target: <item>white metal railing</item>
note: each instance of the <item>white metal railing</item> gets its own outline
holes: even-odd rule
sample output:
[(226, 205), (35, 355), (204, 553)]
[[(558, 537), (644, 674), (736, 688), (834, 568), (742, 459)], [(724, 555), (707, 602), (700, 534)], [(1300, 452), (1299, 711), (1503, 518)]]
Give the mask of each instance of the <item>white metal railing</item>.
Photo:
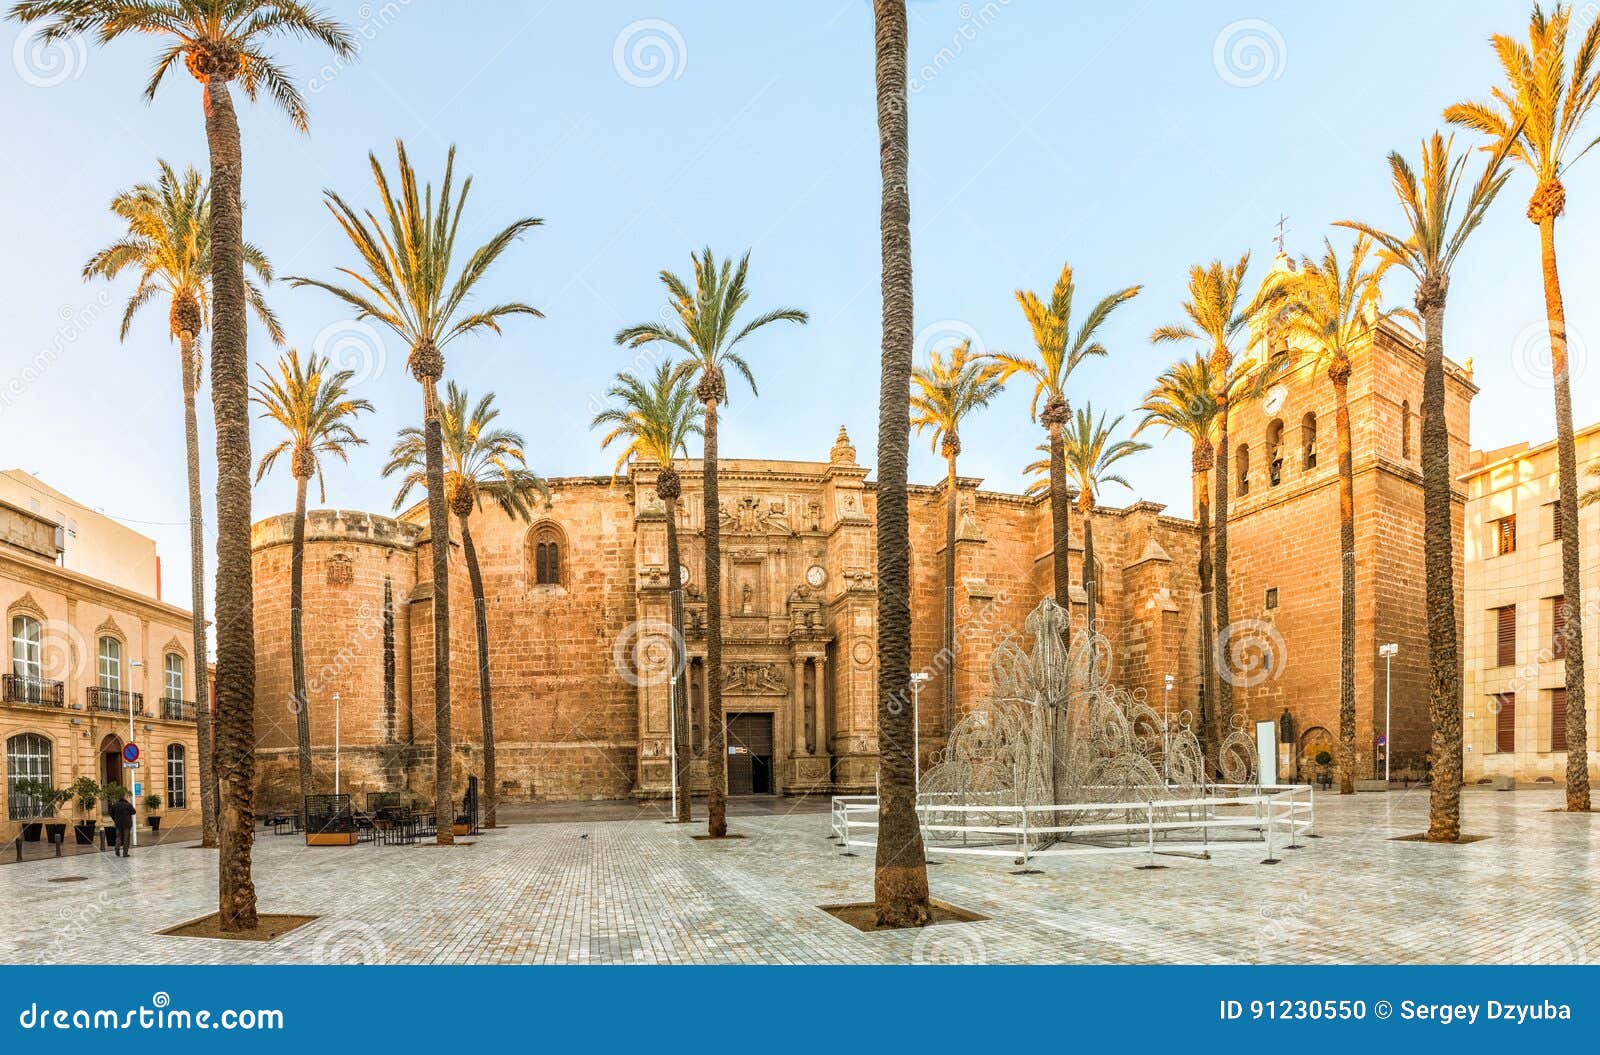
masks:
[[(1153, 864), (1159, 840), (1160, 852), (1209, 852), (1213, 830), (1240, 831), (1267, 844), (1267, 862), (1275, 862), (1278, 848), (1298, 848), (1300, 837), (1314, 826), (1314, 801), (1311, 785), (1206, 785), (1206, 795), (1190, 798), (1142, 798), (1117, 801), (1035, 805), (936, 801), (957, 796), (922, 794), (918, 807), (924, 841), (937, 853), (1014, 859), (1026, 869), (1034, 858), (1106, 854), (1145, 854)], [(847, 853), (875, 847), (879, 823), (877, 795), (833, 796), (829, 833)], [(1122, 811), (1122, 821), (1102, 817), (1062, 823), (1085, 814), (1111, 814)], [(1195, 833), (1190, 840), (1172, 838), (1185, 833)], [(1112, 845), (1120, 837), (1123, 845)]]

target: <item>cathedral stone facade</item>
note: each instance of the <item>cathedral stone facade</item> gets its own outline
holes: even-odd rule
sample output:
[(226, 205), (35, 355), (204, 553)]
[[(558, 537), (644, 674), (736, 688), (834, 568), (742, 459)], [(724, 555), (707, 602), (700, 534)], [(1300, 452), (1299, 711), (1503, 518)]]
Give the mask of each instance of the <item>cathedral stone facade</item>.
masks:
[[(653, 491), (657, 467), (637, 464), (626, 477), (558, 478), (530, 524), (485, 507), (469, 522), (484, 580), (499, 781), (503, 801), (659, 797), (668, 793), (671, 737), (668, 614), (674, 575), (684, 584), (695, 785), (705, 785), (705, 524), (698, 462), (686, 462), (677, 513), (682, 567), (667, 567), (665, 510)], [(723, 460), (719, 477), (724, 628), (723, 675), (731, 792), (785, 794), (870, 791), (876, 777), (875, 488), (843, 428), (823, 461)], [(318, 782), (331, 785), (336, 717), (346, 791), (433, 788), (432, 604), (449, 603), (452, 629), (452, 720), (457, 788), (481, 768), (481, 725), (471, 591), (459, 537), (450, 539), (450, 597), (435, 596), (424, 506), (394, 519), (351, 511), (312, 511), (307, 528), (305, 634), (313, 743)], [(1244, 627), (1228, 659), (1240, 721), (1279, 721), (1285, 773), (1300, 776), (1337, 729), (1339, 570), (1336, 457), (1331, 386), (1310, 358), (1303, 359), (1269, 400), (1234, 414), (1235, 465), (1229, 467), (1232, 619)], [(1350, 387), (1356, 493), (1358, 747), (1364, 772), (1376, 765), (1385, 696), (1377, 644), (1399, 641), (1392, 696), (1394, 759), (1420, 767), (1428, 738), (1420, 500), (1421, 350), (1415, 338), (1387, 324), (1357, 365)], [(920, 693), (919, 732), (924, 765), (931, 764), (951, 723), (986, 697), (991, 653), (1051, 588), (1052, 540), (1047, 499), (984, 491), (974, 478), (957, 481), (956, 651), (942, 650), (946, 485), (910, 488), (913, 668), (931, 674)], [(1099, 615), (1116, 681), (1176, 715), (1200, 706), (1198, 539), (1194, 521), (1139, 502), (1093, 512)], [(290, 517), (261, 521), (254, 532), (258, 658), (257, 726), (262, 803), (289, 802), (295, 793), (288, 625)], [(1450, 366), (1451, 457), (1466, 460), (1470, 373)], [(1082, 584), (1081, 516), (1074, 510), (1070, 559), (1073, 582)], [(1073, 625), (1083, 626), (1087, 597), (1073, 586)], [(943, 713), (945, 679), (954, 679), (956, 714)]]

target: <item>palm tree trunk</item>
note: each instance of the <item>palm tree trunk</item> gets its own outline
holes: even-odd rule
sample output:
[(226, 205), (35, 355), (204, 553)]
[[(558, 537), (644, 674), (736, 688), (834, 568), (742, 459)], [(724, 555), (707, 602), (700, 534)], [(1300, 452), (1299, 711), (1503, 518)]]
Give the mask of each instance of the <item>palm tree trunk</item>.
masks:
[(1048, 425), (1049, 471), (1049, 487), (1052, 523), (1053, 585), (1056, 602), (1066, 615), (1066, 636), (1070, 644), (1071, 601), (1070, 596), (1070, 504), (1067, 494), (1065, 459), (1061, 423), (1055, 422)]
[(879, 819), (874, 887), (877, 925), (884, 927), (923, 926), (932, 920), (924, 849), (916, 807), (913, 711), (910, 690), (909, 516), (908, 509), (909, 397), (914, 327), (908, 164), (907, 28), (905, 0), (875, 0), (876, 90), (880, 142), (883, 333), (880, 389), (877, 498)]
[(1590, 809), (1585, 692), (1585, 664), (1583, 622), (1584, 608), (1580, 572), (1577, 464), (1573, 423), (1564, 306), (1557, 266), (1554, 214), (1544, 216), (1539, 223), (1544, 294), (1546, 302), (1551, 349), (1558, 452), (1559, 506), (1562, 524), (1561, 550), (1564, 607), (1563, 660), (1565, 669), (1567, 757), (1566, 776), (1566, 809), (1584, 813)]
[(302, 808), (313, 791), (311, 743), (302, 623), (303, 601), (303, 573), (306, 530), (305, 526), (308, 478), (296, 475), (296, 497), (291, 554), (290, 611), (290, 637), (293, 703), (295, 716), (298, 762), (298, 776)]
[(475, 632), (482, 733), (483, 767), (483, 826), (492, 829), (497, 827), (497, 784), (494, 728), (486, 605), (482, 576), (469, 524), (469, 515), (458, 516), (474, 607)]
[(1086, 595), (1087, 627), (1088, 638), (1090, 642), (1090, 659), (1089, 670), (1093, 673), (1095, 651), (1094, 638), (1098, 631), (1097, 618), (1096, 588), (1092, 526), (1092, 506), (1080, 510), (1083, 522), (1084, 552), (1082, 575), (1083, 587)]
[(1198, 571), (1201, 617), (1199, 636), (1201, 681), (1196, 720), (1199, 739), (1208, 759), (1217, 760), (1220, 747), (1220, 737), (1211, 713), (1215, 706), (1215, 666), (1213, 648), (1213, 614), (1210, 503), (1207, 468), (1195, 474), (1199, 547)]
[(1456, 616), (1451, 489), (1443, 364), (1443, 325), (1445, 298), (1443, 289), (1419, 288), (1416, 305), (1425, 323), (1425, 370), (1422, 402), (1421, 447), (1424, 500), (1424, 562), (1430, 668), (1431, 776), (1428, 841), (1453, 842), (1460, 837), (1460, 790), (1462, 767), (1462, 704)]
[(436, 842), (441, 845), (453, 845), (452, 823), (454, 819), (452, 796), (453, 745), (451, 723), (450, 676), (450, 632), (448, 574), (449, 529), (446, 497), (444, 491), (442, 434), (436, 387), (437, 377), (424, 379), (425, 457), (432, 575), (433, 671), (434, 705)]
[(179, 334), (184, 407), (191, 558), (192, 664), (202, 827), (202, 848), (216, 848), (218, 844), (217, 823), (217, 784), (208, 679), (205, 619), (203, 506), (201, 488), (199, 438), (196, 407), (197, 380), (194, 359), (194, 335), (186, 329)]
[(957, 562), (956, 558), (958, 502), (958, 483), (956, 454), (948, 455), (948, 489), (946, 513), (946, 546), (944, 562), (945, 579), (943, 705), (943, 732), (948, 736), (956, 721), (955, 687), (956, 673), (955, 616)]
[(705, 400), (703, 474), (705, 579), (707, 619), (707, 653), (705, 667), (705, 687), (707, 712), (708, 834), (715, 839), (727, 835), (726, 733), (722, 700), (722, 647), (720, 537), (720, 508), (718, 494), (718, 438), (717, 399)]
[(1356, 615), (1355, 578), (1355, 530), (1352, 456), (1348, 400), (1348, 360), (1335, 364), (1333, 381), (1336, 401), (1336, 441), (1338, 450), (1341, 574), (1341, 606), (1339, 710), (1340, 720), (1339, 794), (1353, 794), (1356, 757), (1355, 652)]
[(676, 521), (676, 498), (664, 499), (666, 522), (668, 566), (672, 584), (669, 609), (673, 640), (673, 679), (672, 688), (674, 773), (677, 789), (676, 821), (687, 824), (691, 819), (690, 765), (691, 761), (690, 724), (684, 630), (684, 603), (680, 569), (681, 559)]
[[(1218, 409), (1218, 440), (1216, 450), (1216, 462), (1214, 574), (1213, 589), (1216, 633), (1225, 637), (1229, 623), (1228, 558), (1229, 463), (1230, 459), (1229, 426), (1229, 409), (1226, 399), (1220, 399)], [(1218, 669), (1216, 705), (1216, 718), (1219, 744), (1231, 727), (1233, 715), (1232, 685), (1229, 672), (1215, 652), (1221, 643), (1213, 638), (1213, 666)]]
[(220, 839), (218, 882), (219, 927), (228, 932), (254, 930), (257, 925), (256, 896), (252, 876), (254, 754), (255, 654), (251, 552), (251, 471), (246, 304), (242, 251), (242, 151), (237, 119), (226, 82), (213, 80), (205, 86), (204, 103), (211, 172), (212, 274), (213, 333), (211, 383), (216, 425), (217, 491), (217, 562), (214, 593), (216, 609), (217, 764), (227, 780), (219, 811)]

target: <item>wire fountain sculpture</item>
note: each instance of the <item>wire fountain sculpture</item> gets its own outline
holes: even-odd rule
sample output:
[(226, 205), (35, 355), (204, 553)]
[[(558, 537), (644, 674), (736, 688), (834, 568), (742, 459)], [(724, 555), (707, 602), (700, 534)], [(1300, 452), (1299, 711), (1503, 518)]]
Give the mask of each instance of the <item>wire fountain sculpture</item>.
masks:
[[(1028, 615), (1023, 628), (1034, 639), (1031, 652), (1010, 632), (998, 643), (991, 660), (991, 697), (957, 723), (937, 761), (921, 778), (921, 796), (928, 839), (934, 843), (967, 837), (941, 828), (1019, 824), (1016, 811), (940, 810), (939, 806), (1040, 806), (1108, 803), (1107, 810), (1064, 810), (1053, 824), (1088, 825), (1113, 823), (1125, 814), (1111, 803), (1201, 799), (1212, 793), (1204, 751), (1186, 709), (1170, 724), (1147, 701), (1143, 689), (1131, 692), (1109, 683), (1110, 649), (1104, 636), (1083, 630), (1067, 645), (1067, 612), (1047, 597)], [(1249, 785), (1255, 782), (1254, 746), (1238, 715), (1221, 741), (1218, 763), (1225, 785)], [(1160, 817), (1171, 821), (1183, 808), (1172, 808)], [(1030, 841), (1042, 847), (1056, 840), (1047, 836)]]

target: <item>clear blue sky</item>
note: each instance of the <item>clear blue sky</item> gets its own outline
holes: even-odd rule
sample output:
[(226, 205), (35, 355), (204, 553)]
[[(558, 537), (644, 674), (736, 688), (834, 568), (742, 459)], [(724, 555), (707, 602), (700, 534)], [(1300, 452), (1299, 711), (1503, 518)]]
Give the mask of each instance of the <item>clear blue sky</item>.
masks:
[[(313, 109), (310, 136), (298, 134), (270, 104), (242, 105), (247, 233), (285, 274), (328, 275), (351, 254), (320, 203), (323, 187), (372, 203), (365, 152), (405, 137), (420, 168), (437, 174), (449, 143), (476, 180), (463, 243), (526, 213), (546, 222), (510, 251), (482, 290), (483, 299), (527, 299), (548, 316), (449, 349), (448, 375), (475, 391), (495, 389), (508, 422), (527, 434), (533, 466), (551, 476), (609, 471), (588, 424), (596, 397), (633, 356), (611, 344), (616, 329), (660, 312), (659, 268), (686, 269), (692, 248), (753, 249), (752, 308), (792, 304), (811, 311), (809, 327), (768, 330), (748, 349), (762, 388), (758, 401), (735, 384), (723, 455), (823, 459), (840, 423), (848, 426), (865, 464), (874, 459), (879, 335), (878, 182), (869, 0), (545, 3), (393, 1), (385, 8), (338, 1), (327, 8), (362, 33), (360, 61), (337, 71), (308, 46), (278, 46)], [(911, 6), (913, 227), (918, 327), (954, 319), (993, 350), (1029, 346), (1013, 288), (1047, 289), (1065, 259), (1075, 266), (1085, 296), (1140, 282), (1146, 290), (1105, 329), (1111, 356), (1081, 369), (1073, 399), (1120, 413), (1134, 405), (1173, 349), (1148, 346), (1151, 327), (1176, 319), (1187, 265), (1252, 250), (1258, 275), (1271, 259), (1274, 222), (1286, 212), (1290, 252), (1314, 252), (1332, 219), (1351, 216), (1399, 224), (1383, 155), (1393, 147), (1412, 155), (1450, 101), (1483, 94), (1498, 75), (1486, 39), (1491, 31), (1521, 32), (1528, 8), (1521, 0), (1252, 5), (1168, 1), (1101, 5), (1015, 0), (980, 5), (915, 1)], [(159, 539), (169, 599), (187, 598), (186, 507), (176, 353), (166, 340), (165, 307), (150, 307), (123, 344), (116, 325), (127, 290), (80, 282), (82, 262), (119, 232), (105, 205), (117, 191), (152, 175), (155, 158), (206, 165), (198, 86), (178, 69), (152, 106), (139, 97), (154, 43), (39, 54), (7, 23), (0, 100), (7, 127), (0, 195), (12, 203), (0, 272), (6, 338), (0, 366), (4, 466), (19, 466)], [(1529, 380), (1525, 335), (1543, 327), (1535, 232), (1522, 215), (1530, 184), (1520, 171), (1454, 275), (1446, 351), (1477, 364), (1474, 444), (1482, 448), (1553, 433), (1548, 387)], [(392, 336), (381, 355), (356, 358), (377, 413), (361, 425), (373, 444), (329, 471), (328, 505), (387, 511), (394, 489), (377, 472), (394, 430), (419, 418), (420, 398)], [(1562, 260), (1577, 351), (1600, 354), (1594, 224), (1600, 204), (1600, 158), (1589, 157), (1570, 177)], [(998, 489), (1017, 489), (1039, 436), (1019, 387), (966, 429), (962, 469)], [(1187, 448), (1171, 438), (1129, 467), (1139, 496), (1188, 509)], [(269, 295), (299, 348), (348, 317), (329, 296), (278, 284)], [(256, 489), (256, 517), (289, 509), (293, 484), (281, 473)], [(1591, 361), (1581, 361), (1573, 388), (1580, 425), (1600, 413)], [(919, 441), (912, 476), (933, 481), (940, 467)], [(277, 354), (256, 330), (253, 360)]]

